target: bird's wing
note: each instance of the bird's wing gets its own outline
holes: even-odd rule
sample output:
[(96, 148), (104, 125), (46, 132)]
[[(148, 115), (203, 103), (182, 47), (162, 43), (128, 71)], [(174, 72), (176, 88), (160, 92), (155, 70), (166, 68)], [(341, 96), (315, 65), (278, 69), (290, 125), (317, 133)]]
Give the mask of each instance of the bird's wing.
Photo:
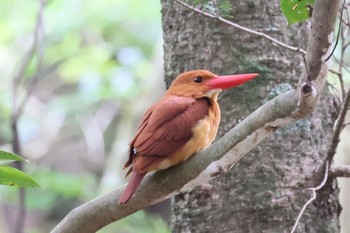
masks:
[(196, 99), (187, 97), (167, 96), (150, 108), (145, 114), (138, 129), (137, 133), (130, 145), (129, 161), (125, 165), (125, 167), (130, 166), (136, 158), (138, 161), (138, 167), (132, 168), (145, 170), (145, 168), (157, 161), (165, 159), (168, 155), (184, 146), (186, 143), (193, 135), (192, 128), (196, 125), (198, 121), (206, 117), (208, 114), (210, 102), (207, 98)]

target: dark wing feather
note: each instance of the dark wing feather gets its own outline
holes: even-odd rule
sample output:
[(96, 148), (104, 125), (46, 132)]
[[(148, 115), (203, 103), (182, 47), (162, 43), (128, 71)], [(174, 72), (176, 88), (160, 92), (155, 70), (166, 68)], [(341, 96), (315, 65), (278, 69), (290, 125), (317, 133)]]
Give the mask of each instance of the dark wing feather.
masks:
[[(126, 167), (130, 165), (138, 159), (137, 166), (133, 168), (141, 171), (154, 162), (165, 159), (168, 155), (184, 146), (188, 140), (192, 137), (192, 128), (196, 125), (198, 121), (204, 118), (208, 115), (209, 107), (209, 101), (205, 98), (197, 99), (186, 97), (170, 96), (166, 96), (159, 102), (150, 108), (143, 118), (136, 135), (130, 145), (130, 159), (125, 165)], [(136, 154), (131, 153), (136, 150)]]

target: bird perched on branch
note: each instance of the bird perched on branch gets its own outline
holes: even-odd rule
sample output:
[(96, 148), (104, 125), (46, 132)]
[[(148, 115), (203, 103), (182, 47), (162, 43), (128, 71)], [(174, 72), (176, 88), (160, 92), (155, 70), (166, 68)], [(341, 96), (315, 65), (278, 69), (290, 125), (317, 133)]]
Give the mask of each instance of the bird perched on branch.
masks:
[(130, 167), (126, 175), (133, 174), (124, 192), (120, 197), (118, 201), (119, 204), (126, 203), (131, 197), (139, 185), (146, 174), (150, 172), (169, 168), (183, 162), (193, 155), (197, 152), (206, 148), (210, 145), (216, 136), (220, 120), (220, 110), (217, 100), (218, 94), (224, 89), (240, 85), (256, 77), (259, 74), (246, 74), (222, 76), (218, 76), (206, 70), (196, 70), (180, 74), (173, 82), (162, 98), (151, 107), (144, 115), (138, 128), (136, 135), (130, 143), (128, 161), (124, 164), (124, 169)]

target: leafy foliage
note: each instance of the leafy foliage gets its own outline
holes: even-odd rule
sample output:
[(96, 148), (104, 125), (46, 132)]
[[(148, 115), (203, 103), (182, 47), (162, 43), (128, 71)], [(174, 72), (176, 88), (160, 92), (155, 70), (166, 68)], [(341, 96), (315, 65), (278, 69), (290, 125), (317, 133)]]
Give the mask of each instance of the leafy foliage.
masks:
[(9, 166), (0, 166), (0, 184), (5, 185), (11, 186), (26, 187), (40, 187), (40, 185), (32, 178), (19, 170)]
[(20, 156), (13, 153), (12, 153), (5, 151), (0, 150), (0, 161), (2, 160), (7, 161), (5, 160), (14, 161), (27, 161), (25, 160), (21, 157)]
[[(40, 187), (40, 185), (32, 178), (28, 175), (19, 170), (9, 166), (1, 165), (0, 168), (0, 184), (3, 185), (22, 187)], [(25, 161), (24, 159), (17, 155), (9, 152), (4, 151), (0, 151), (0, 160), (5, 161)]]
[(228, 18), (232, 17), (231, 15), (232, 9), (232, 5), (230, 1), (226, 0), (219, 0), (221, 1), (217, 1), (217, 6), (219, 13), (219, 15), (222, 15), (224, 17), (228, 17)]
[[(43, 188), (37, 189), (29, 189), (26, 193), (26, 205), (37, 226), (36, 232), (50, 232), (43, 225), (55, 224), (75, 206), (112, 189), (121, 184), (124, 174), (119, 173), (120, 164), (114, 159), (126, 154), (127, 142), (122, 146), (118, 144), (119, 152), (111, 151), (116, 143), (130, 140), (130, 134), (124, 132), (137, 126), (133, 119), (148, 106), (149, 97), (159, 92), (148, 93), (149, 88), (162, 90), (160, 52), (161, 44), (161, 23), (160, 2), (156, 0), (147, 1), (129, 0), (60, 0), (47, 2), (43, 11), (43, 28), (39, 31), (43, 33), (39, 38), (38, 49), (25, 69), (23, 81), (18, 91), (18, 100), (24, 99), (27, 93), (27, 88), (37, 73), (41, 55), (41, 69), (38, 80), (18, 122), (20, 139), (22, 147), (32, 164), (26, 167), (26, 171), (34, 177)], [(12, 87), (13, 78), (17, 73), (31, 44), (40, 2), (40, 0), (14, 1), (0, 1), (0, 55), (1, 82), (0, 89), (0, 146), (10, 144), (11, 139)], [(134, 219), (125, 219), (123, 228), (133, 227), (132, 232), (153, 232), (162, 220), (154, 221), (155, 217), (141, 217), (137, 231)], [(17, 190), (0, 185), (0, 205), (5, 203), (15, 208), (17, 201)], [(150, 222), (155, 226), (147, 231), (145, 226)], [(123, 135), (118, 135), (117, 129), (124, 127)], [(25, 232), (32, 232), (30, 228)]]
[(304, 21), (310, 17), (311, 17), (312, 13), (312, 11), (315, 0), (281, 0), (281, 4), (280, 6), (283, 13), (287, 19), (289, 23), (290, 24), (291, 24)]

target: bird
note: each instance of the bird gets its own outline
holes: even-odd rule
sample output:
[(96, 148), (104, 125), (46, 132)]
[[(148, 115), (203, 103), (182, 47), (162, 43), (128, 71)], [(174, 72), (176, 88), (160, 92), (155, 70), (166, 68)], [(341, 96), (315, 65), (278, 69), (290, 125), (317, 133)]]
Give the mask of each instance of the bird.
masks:
[(129, 168), (126, 177), (131, 173), (131, 178), (122, 194), (118, 200), (118, 204), (123, 204), (127, 203), (134, 193), (147, 173), (168, 168), (179, 164), (185, 161), (196, 153), (210, 146), (216, 136), (220, 121), (220, 108), (217, 101), (219, 93), (224, 89), (240, 85), (256, 77), (258, 73), (219, 76), (207, 70), (195, 70), (182, 73), (176, 77), (162, 98), (148, 109), (144, 115), (139, 125), (135, 136), (131, 141), (129, 145), (128, 159), (123, 168), (125, 169)]

